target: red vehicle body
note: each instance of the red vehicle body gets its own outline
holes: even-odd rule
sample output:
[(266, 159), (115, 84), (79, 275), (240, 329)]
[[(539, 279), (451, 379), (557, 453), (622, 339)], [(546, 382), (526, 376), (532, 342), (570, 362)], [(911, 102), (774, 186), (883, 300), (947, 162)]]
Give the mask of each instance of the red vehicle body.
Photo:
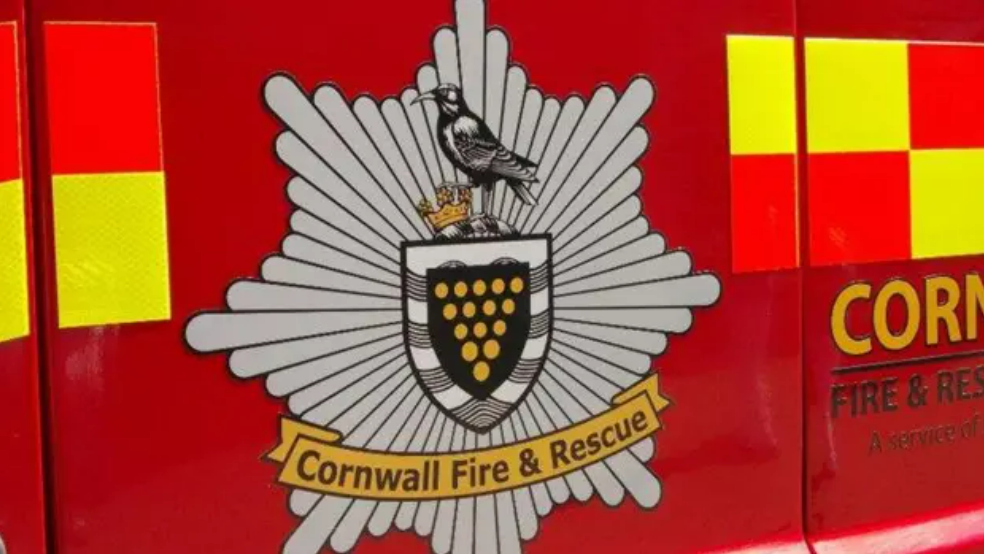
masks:
[[(353, 552), (885, 553), (984, 552), (984, 489), (976, 462), (984, 455), (980, 326), (984, 296), (978, 274), (984, 250), (974, 216), (984, 161), (984, 6), (970, 0), (690, 0), (613, 0), (604, 4), (497, 0), (335, 3), (298, 0), (253, 5), (181, 0), (0, 0), (0, 23), (9, 22), (15, 66), (0, 65), (6, 98), (1, 158), (17, 157), (0, 184), (22, 183), (23, 264), (0, 275), (28, 291), (17, 316), (0, 314), (0, 330), (28, 320), (27, 331), (0, 343), (0, 534), (10, 554)], [(551, 332), (534, 381), (505, 416), (521, 425), (489, 432), (442, 403), (441, 388), (431, 389), (413, 346), (410, 278), (416, 249), (438, 248), (429, 236), (395, 243), (393, 265), (320, 266), (303, 257), (296, 235), (329, 237), (305, 243), (319, 252), (386, 254), (390, 228), (439, 232), (458, 224), (453, 204), (420, 178), (462, 182), (462, 173), (421, 130), (436, 126), (438, 109), (410, 103), (440, 83), (454, 83), (505, 146), (553, 171), (528, 184), (539, 204), (527, 207), (500, 189), (482, 208), (515, 225), (525, 239), (548, 243)], [(396, 324), (390, 351), (408, 363), (327, 424), (311, 414), (373, 374), (328, 391), (302, 411), (290, 372), (316, 358), (305, 349), (327, 336), (322, 359), (359, 351), (361, 343), (331, 343)], [(346, 490), (326, 461), (407, 468), (415, 452), (450, 465), (459, 451), (510, 474), (460, 493), (434, 477), (436, 497), (413, 488)], [(345, 295), (360, 287), (391, 286), (395, 305), (393, 323)], [(394, 415), (344, 428), (346, 414), (386, 390), (378, 405)], [(527, 456), (511, 457), (510, 443), (553, 461), (541, 477), (519, 473)], [(320, 190), (317, 175), (339, 186), (363, 175), (346, 195), (302, 196), (305, 180)], [(618, 446), (602, 425), (622, 416), (644, 434)], [(561, 468), (556, 448), (591, 450), (583, 467)], [(665, 242), (656, 255), (607, 263), (642, 242)], [(589, 229), (600, 229), (593, 259), (570, 253)], [(605, 368), (641, 358), (652, 362), (632, 379)], [(455, 254), (464, 259), (503, 238), (492, 235)], [(600, 204), (637, 174), (638, 184), (603, 210)], [(448, 436), (408, 429), (447, 419)], [(291, 281), (304, 265), (327, 283)], [(326, 371), (299, 386), (301, 394), (336, 376)], [(564, 277), (593, 262), (600, 269), (578, 282)], [(521, 516), (524, 498), (537, 510), (534, 525)], [(606, 320), (621, 309), (650, 319)], [(513, 290), (521, 304), (535, 272)], [(393, 428), (393, 440), (377, 449), (373, 440)], [(506, 79), (497, 94), (490, 74)], [(469, 65), (477, 47), (484, 66)]]

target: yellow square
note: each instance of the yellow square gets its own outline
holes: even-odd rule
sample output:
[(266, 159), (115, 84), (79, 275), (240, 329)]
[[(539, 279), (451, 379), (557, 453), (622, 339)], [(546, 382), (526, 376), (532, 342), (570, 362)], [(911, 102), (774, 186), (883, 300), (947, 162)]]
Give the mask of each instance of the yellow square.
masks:
[(0, 342), (26, 337), (30, 332), (30, 310), (29, 299), (25, 210), (23, 183), (20, 179), (0, 183)]
[(902, 41), (851, 40), (829, 39), (807, 39), (805, 47), (806, 65), (807, 119), (808, 148), (811, 153), (844, 152), (904, 151), (910, 148), (909, 118), (908, 45)]
[(796, 106), (794, 41), (792, 37), (732, 35), (727, 37), (729, 113), (731, 153), (736, 155), (749, 154), (788, 154), (797, 152)]
[(984, 150), (969, 150), (936, 150), (914, 151), (910, 154), (911, 176), (911, 203), (912, 245), (913, 258), (919, 259), (984, 253), (984, 197)]
[(54, 176), (54, 214), (59, 323), (61, 328), (83, 327), (170, 319), (169, 267), (164, 178), (161, 173), (134, 173)]

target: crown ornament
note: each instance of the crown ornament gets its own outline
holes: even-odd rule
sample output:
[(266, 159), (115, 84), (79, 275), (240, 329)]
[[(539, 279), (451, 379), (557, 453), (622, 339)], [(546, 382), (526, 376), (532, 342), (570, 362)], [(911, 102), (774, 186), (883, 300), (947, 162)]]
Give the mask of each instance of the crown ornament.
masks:
[(472, 191), (467, 185), (445, 185), (438, 186), (436, 194), (437, 209), (435, 209), (431, 202), (425, 198), (418, 203), (417, 209), (419, 214), (429, 222), (436, 233), (451, 225), (466, 220), (470, 217), (472, 206)]

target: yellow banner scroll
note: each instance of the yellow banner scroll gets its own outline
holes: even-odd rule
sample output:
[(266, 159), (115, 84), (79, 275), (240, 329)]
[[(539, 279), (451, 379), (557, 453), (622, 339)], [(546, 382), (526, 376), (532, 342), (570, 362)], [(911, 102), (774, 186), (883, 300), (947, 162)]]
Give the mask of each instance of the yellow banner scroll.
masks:
[(284, 485), (316, 492), (354, 498), (385, 500), (429, 500), (484, 495), (546, 481), (590, 465), (615, 454), (650, 436), (662, 427), (657, 414), (669, 406), (669, 401), (659, 394), (658, 375), (652, 375), (616, 396), (612, 408), (592, 418), (562, 430), (530, 440), (487, 449), (441, 454), (402, 454), (364, 450), (340, 445), (342, 436), (336, 432), (287, 418), (282, 419), (281, 444), (266, 457), (283, 465), (278, 481)]

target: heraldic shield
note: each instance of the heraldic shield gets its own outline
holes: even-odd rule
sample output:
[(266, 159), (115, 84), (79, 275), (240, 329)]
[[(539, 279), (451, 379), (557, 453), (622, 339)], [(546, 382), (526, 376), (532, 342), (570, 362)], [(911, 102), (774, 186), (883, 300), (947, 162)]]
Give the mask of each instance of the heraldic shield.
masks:
[(538, 378), (548, 350), (552, 324), (551, 251), (550, 239), (547, 235), (509, 239), (406, 243), (403, 249), (404, 340), (415, 376), (431, 400), (451, 418), (473, 431), (486, 432), (499, 423), (519, 405)]

